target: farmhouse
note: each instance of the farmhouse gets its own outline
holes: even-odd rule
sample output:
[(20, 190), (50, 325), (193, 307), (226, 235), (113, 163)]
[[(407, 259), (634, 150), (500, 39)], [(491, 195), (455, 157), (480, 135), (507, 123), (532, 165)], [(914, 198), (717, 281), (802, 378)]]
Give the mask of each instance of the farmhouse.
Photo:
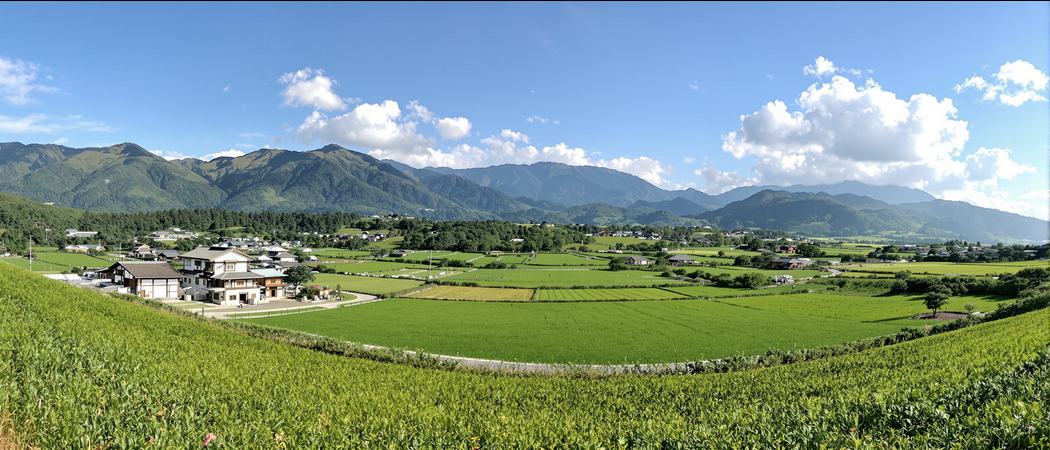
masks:
[(134, 246), (129, 254), (129, 256), (136, 258), (143, 258), (154, 255), (154, 250), (149, 246), (145, 244), (138, 244)]
[(176, 271), (166, 262), (125, 262), (116, 263), (101, 272), (112, 278), (113, 283), (126, 287), (128, 291), (143, 298), (164, 299), (171, 299), (178, 298), (180, 279), (183, 275)]
[(639, 256), (632, 256), (625, 258), (625, 263), (628, 265), (649, 265), (651, 261), (646, 258)]
[(773, 267), (779, 269), (799, 269), (803, 267), (805, 263), (801, 260), (796, 258), (781, 258), (773, 261)]
[(279, 286), (272, 281), (268, 287), (266, 280), (278, 277), (274, 273), (268, 272), (258, 273), (260, 269), (250, 271), (249, 264), (253, 258), (235, 249), (222, 247), (200, 247), (181, 255), (184, 262), (183, 273), (189, 285), (200, 288), (196, 290), (207, 300), (220, 305), (255, 304), (265, 303), (271, 298), (283, 296), (283, 283)]
[(677, 266), (681, 264), (693, 264), (696, 262), (693, 258), (686, 255), (676, 255), (668, 258), (668, 263), (672, 266)]

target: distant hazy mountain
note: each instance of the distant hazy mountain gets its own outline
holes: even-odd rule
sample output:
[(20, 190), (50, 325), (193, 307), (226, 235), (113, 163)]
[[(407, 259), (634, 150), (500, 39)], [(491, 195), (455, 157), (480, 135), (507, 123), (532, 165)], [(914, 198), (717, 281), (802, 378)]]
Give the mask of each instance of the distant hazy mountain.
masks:
[(1048, 222), (958, 202), (941, 201), (920, 190), (891, 186), (871, 186), (856, 182), (771, 189), (745, 186), (714, 197), (693, 189), (666, 191), (630, 174), (597, 167), (579, 167), (550, 162), (471, 169), (426, 168), (416, 169), (394, 161), (384, 161), (334, 145), (311, 151), (264, 149), (234, 158), (168, 161), (130, 143), (100, 148), (72, 148), (56, 145), (1, 143), (0, 148), (0, 190), (39, 202), (96, 211), (132, 212), (178, 208), (216, 208), (257, 211), (339, 211), (372, 214), (400, 213), (437, 219), (543, 221), (558, 223), (678, 225), (714, 224), (724, 227), (760, 227), (815, 235), (869, 235), (888, 231), (940, 238), (958, 238), (986, 242), (1047, 241)]
[(567, 223), (601, 225), (624, 224), (634, 224), (660, 226), (697, 226), (705, 223), (695, 219), (681, 217), (667, 211), (635, 210), (619, 207), (603, 203), (591, 203), (593, 204), (577, 205), (557, 212), (542, 210), (537, 208), (509, 213), (505, 213), (500, 216), (506, 220), (517, 222), (530, 222)]
[(712, 209), (697, 204), (683, 197), (679, 197), (672, 200), (657, 202), (647, 202), (643, 200), (637, 201), (628, 208), (633, 210), (646, 209), (657, 211), (667, 211), (680, 216), (697, 215)]
[(652, 201), (665, 201), (674, 198), (669, 191), (665, 191), (638, 177), (611, 169), (589, 166), (570, 166), (565, 164), (549, 162), (539, 162), (529, 165), (519, 165), (509, 164), (483, 168), (460, 169), (440, 168), (427, 168), (436, 172), (459, 175), (483, 186), (494, 188), (513, 197), (526, 197), (559, 203), (570, 206), (592, 203), (606, 203), (616, 206), (626, 207), (639, 200)]
[(885, 202), (892, 205), (897, 204), (922, 202), (936, 200), (933, 196), (921, 190), (897, 186), (874, 186), (855, 181), (845, 181), (831, 185), (795, 185), (786, 187), (770, 186), (746, 186), (733, 189), (717, 196), (715, 196), (726, 204), (744, 199), (764, 190), (778, 190), (790, 192), (806, 192), (815, 193), (822, 192), (833, 195), (842, 194), (853, 194)]
[(694, 216), (724, 227), (758, 227), (797, 232), (810, 235), (855, 236), (877, 234), (883, 232), (909, 233), (946, 239), (959, 238), (973, 241), (996, 242), (1043, 241), (1048, 239), (1048, 222), (1041, 220), (958, 202), (938, 200), (900, 205), (890, 205), (850, 194), (830, 195), (826, 193), (814, 193), (764, 190), (742, 200), (731, 203), (723, 208)]

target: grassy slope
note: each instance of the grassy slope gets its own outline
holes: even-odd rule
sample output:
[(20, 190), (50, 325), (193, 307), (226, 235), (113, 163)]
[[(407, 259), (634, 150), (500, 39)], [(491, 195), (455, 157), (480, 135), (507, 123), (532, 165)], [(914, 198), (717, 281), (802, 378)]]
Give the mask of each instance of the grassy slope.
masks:
[[(39, 448), (146, 447), (150, 438), (161, 448), (198, 448), (208, 432), (219, 436), (214, 444), (235, 448), (275, 447), (275, 433), (290, 447), (411, 447), (624, 447), (685, 446), (699, 448), (800, 446), (875, 447), (883, 438), (895, 446), (942, 447), (961, 442), (973, 447), (1030, 446), (1029, 440), (1050, 434), (1031, 409), (1040, 394), (1025, 382), (1047, 371), (995, 378), (1005, 370), (1044, 352), (1050, 334), (1045, 311), (907, 343), (826, 360), (737, 373), (696, 376), (585, 378), (507, 377), (427, 370), (334, 356), (252, 338), (53, 282), (9, 266), (0, 266), (0, 410), (11, 413), (20, 430)], [(1035, 432), (1026, 431), (1029, 423), (1039, 426)], [(973, 394), (953, 401), (961, 391)], [(1020, 390), (1002, 389), (1011, 382)]]
[(578, 364), (674, 362), (763, 353), (772, 348), (786, 349), (814, 347), (896, 332), (901, 327), (894, 325), (868, 324), (743, 308), (704, 300), (664, 301), (658, 302), (512, 303), (449, 302), (418, 299), (392, 299), (377, 303), (299, 315), (252, 320), (256, 323), (272, 325), (368, 344), (423, 350), (433, 353), (525, 362), (574, 363)]

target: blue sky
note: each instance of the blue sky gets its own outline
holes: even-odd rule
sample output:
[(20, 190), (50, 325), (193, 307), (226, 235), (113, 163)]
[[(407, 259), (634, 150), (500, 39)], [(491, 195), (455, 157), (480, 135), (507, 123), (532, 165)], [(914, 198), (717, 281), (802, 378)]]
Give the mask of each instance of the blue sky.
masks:
[(821, 184), (848, 180), (919, 187), (937, 196), (1047, 219), (1050, 115), (1046, 75), (1050, 70), (1050, 8), (1047, 3), (699, 4), (549, 3), (253, 4), (48, 4), (4, 2), (0, 14), (0, 140), (96, 147), (130, 141), (168, 157), (215, 157), (270, 147), (307, 151), (331, 143), (416, 166), (474, 167), (545, 160), (610, 167), (638, 175), (666, 189), (693, 187), (715, 194), (746, 184)]

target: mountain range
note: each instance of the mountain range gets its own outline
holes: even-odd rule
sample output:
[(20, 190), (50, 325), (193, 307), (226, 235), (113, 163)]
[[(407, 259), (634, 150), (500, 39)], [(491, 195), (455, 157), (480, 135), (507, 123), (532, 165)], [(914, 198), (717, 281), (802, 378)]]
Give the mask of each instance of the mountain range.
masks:
[(745, 186), (714, 196), (693, 189), (663, 190), (636, 176), (605, 168), (547, 162), (465, 169), (411, 167), (332, 145), (311, 151), (263, 149), (238, 157), (222, 157), (207, 161), (196, 159), (166, 160), (131, 142), (107, 147), (80, 148), (11, 142), (0, 144), (0, 191), (37, 201), (86, 210), (128, 212), (183, 208), (218, 208), (247, 211), (346, 211), (367, 215), (396, 213), (442, 220), (502, 220), (592, 224), (709, 225), (729, 228), (756, 227), (796, 232), (817, 236), (863, 236), (883, 233), (901, 238), (954, 238), (990, 242), (1040, 242), (1048, 239), (1047, 221), (958, 202), (939, 200), (921, 190), (895, 186), (874, 186), (852, 181), (831, 185), (801, 186)]

